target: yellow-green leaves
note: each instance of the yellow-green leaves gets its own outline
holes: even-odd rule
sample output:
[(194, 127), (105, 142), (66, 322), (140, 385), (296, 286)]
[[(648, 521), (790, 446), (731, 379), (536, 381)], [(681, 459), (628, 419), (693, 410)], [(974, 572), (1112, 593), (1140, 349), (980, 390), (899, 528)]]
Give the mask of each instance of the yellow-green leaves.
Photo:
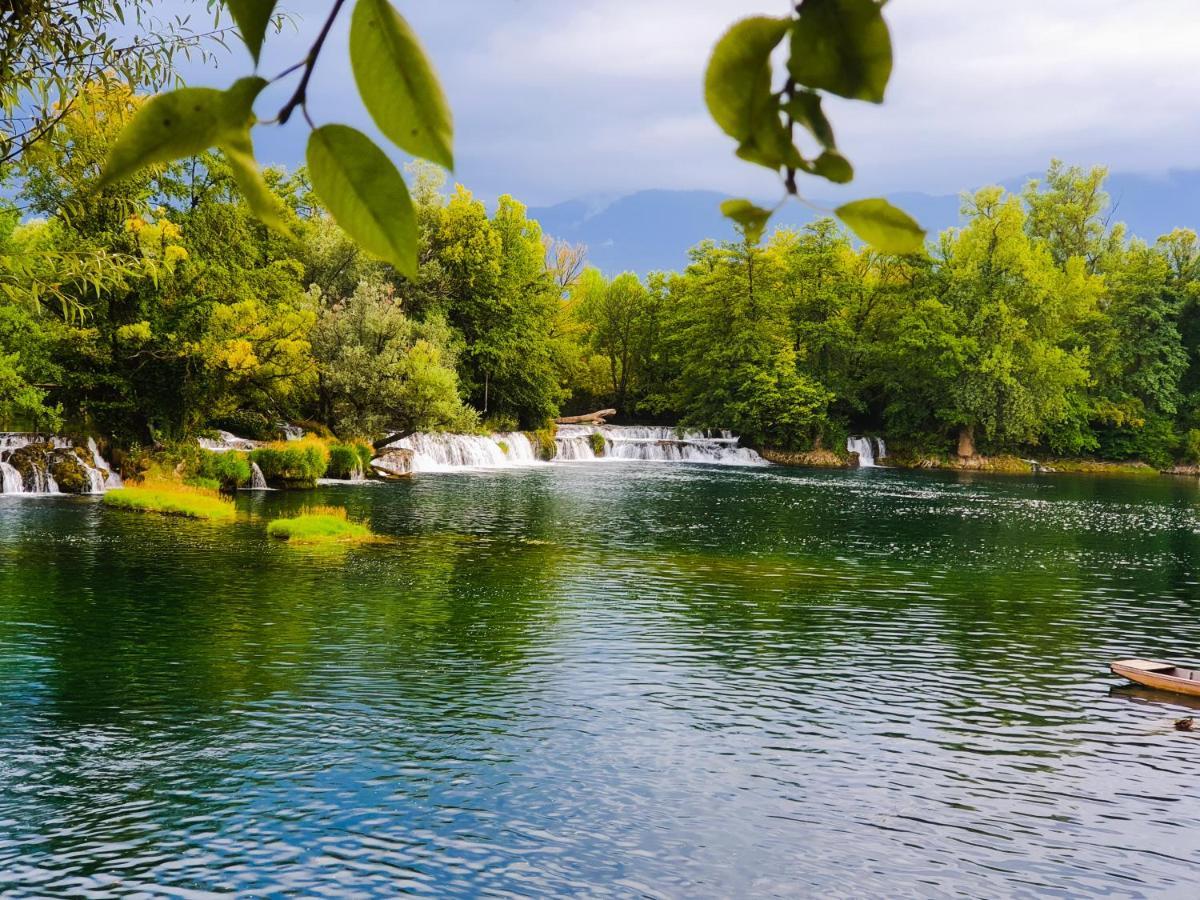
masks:
[(325, 125), (311, 132), (307, 149), (307, 162), (313, 187), (328, 207), (336, 222), (364, 249), (388, 261), (402, 274), (410, 278), (416, 278), (417, 265), (415, 213), (403, 179), (393, 163), (367, 136), (352, 128), (342, 125)]
[(800, 84), (850, 98), (882, 103), (892, 67), (892, 54), (890, 36), (878, 0), (805, 0), (799, 7), (796, 21), (792, 28), (791, 53), (788, 66), (791, 75)]
[(835, 211), (838, 216), (859, 238), (880, 250), (888, 253), (903, 254), (918, 252), (923, 246), (925, 231), (906, 213), (881, 198), (871, 198), (852, 202), (839, 207)]
[(243, 39), (257, 66), (266, 30), (276, 4), (276, 0), (224, 0), (236, 23)]
[(350, 25), (350, 56), (354, 77), (365, 106), (382, 132), (402, 149), (448, 168), (453, 168), (452, 138), (453, 128), (450, 109), (431, 65), (411, 28), (387, 0), (357, 0)]
[(251, 137), (248, 128), (239, 132), (226, 135), (219, 145), (230, 167), (234, 179), (252, 212), (260, 221), (286, 235), (291, 234), (287, 211), (279, 197), (270, 191), (255, 159)]
[(266, 84), (265, 80), (256, 77), (240, 79), (226, 91), (206, 88), (184, 88), (158, 95), (147, 102), (121, 133), (110, 150), (99, 184), (103, 186), (127, 177), (143, 167), (193, 155), (219, 144), (224, 137), (244, 131), (253, 120), (252, 106), (255, 98)]
[(747, 241), (752, 244), (756, 244), (761, 238), (767, 222), (771, 215), (771, 211), (757, 206), (747, 199), (739, 198), (722, 201), (720, 209), (723, 215), (737, 223), (743, 228)]
[(778, 118), (776, 104), (771, 92), (770, 54), (787, 32), (790, 20), (766, 17), (751, 17), (735, 23), (718, 42), (712, 53), (705, 77), (705, 100), (713, 119), (727, 134), (740, 142), (745, 142), (753, 136), (759, 122), (770, 112)]

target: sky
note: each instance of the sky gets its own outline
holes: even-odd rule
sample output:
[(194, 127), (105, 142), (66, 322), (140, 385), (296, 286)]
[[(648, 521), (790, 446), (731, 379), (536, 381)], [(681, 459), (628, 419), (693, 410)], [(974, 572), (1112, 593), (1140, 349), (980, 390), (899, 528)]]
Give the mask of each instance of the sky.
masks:
[[(943, 195), (1043, 169), (1052, 155), (1080, 165), (1108, 164), (1113, 171), (1148, 173), (1200, 167), (1200, 72), (1195, 63), (1200, 43), (1200, 3), (1186, 0), (890, 0), (884, 13), (892, 30), (895, 66), (883, 106), (837, 100), (827, 105), (842, 150), (856, 166), (855, 194), (917, 190)], [(735, 159), (732, 144), (709, 119), (702, 100), (703, 72), (712, 44), (732, 22), (749, 14), (785, 15), (788, 3), (769, 0), (412, 0), (395, 4), (420, 36), (442, 80), (455, 116), (456, 179), (488, 200), (507, 192), (536, 207), (579, 197), (604, 197), (652, 188), (712, 190), (769, 200), (782, 192), (775, 175)], [(343, 122), (375, 133), (357, 97), (347, 53), (348, 4), (314, 75), (309, 107), (317, 123)], [(280, 34), (269, 34), (261, 70), (268, 78), (302, 58), (330, 3), (283, 0), (294, 19)], [(305, 130), (298, 117), (286, 128), (259, 128), (254, 131), (261, 161), (294, 164), (302, 160)], [(251, 69), (250, 57), (236, 41), (231, 53), (218, 56), (219, 69), (188, 66), (187, 82), (223, 86)], [(265, 119), (287, 98), (286, 81), (263, 97), (257, 110)], [(828, 185), (809, 182), (812, 196), (830, 197)]]

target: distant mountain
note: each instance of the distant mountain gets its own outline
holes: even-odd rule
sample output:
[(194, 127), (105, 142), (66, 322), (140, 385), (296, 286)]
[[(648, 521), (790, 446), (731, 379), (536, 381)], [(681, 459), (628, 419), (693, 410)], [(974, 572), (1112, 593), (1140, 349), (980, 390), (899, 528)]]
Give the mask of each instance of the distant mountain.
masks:
[[(735, 238), (732, 226), (719, 212), (719, 203), (728, 196), (710, 191), (646, 190), (623, 196), (577, 199), (546, 207), (529, 209), (529, 214), (540, 221), (544, 231), (554, 237), (587, 244), (589, 262), (607, 273), (677, 270), (686, 265), (688, 249), (706, 238), (719, 240)], [(1161, 177), (1133, 174), (1113, 174), (1105, 185), (1114, 205), (1113, 220), (1127, 223), (1131, 232), (1150, 241), (1176, 227), (1200, 228), (1200, 170), (1175, 170)], [(958, 195), (937, 195), (909, 192), (888, 195), (890, 200), (916, 217), (931, 234), (960, 224)], [(821, 215), (798, 203), (788, 203), (772, 220), (772, 227), (801, 227)], [(1008, 178), (999, 183), (1009, 190), (1019, 190), (1033, 175)]]

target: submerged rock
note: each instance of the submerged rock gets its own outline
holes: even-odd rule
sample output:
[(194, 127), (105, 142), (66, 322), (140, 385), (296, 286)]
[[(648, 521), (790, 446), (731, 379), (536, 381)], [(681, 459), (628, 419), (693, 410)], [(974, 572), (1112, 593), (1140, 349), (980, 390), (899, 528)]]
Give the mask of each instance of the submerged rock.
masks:
[(411, 475), (413, 471), (413, 450), (405, 448), (388, 448), (371, 460), (370, 466), (374, 473), (382, 478), (389, 479), (401, 478)]

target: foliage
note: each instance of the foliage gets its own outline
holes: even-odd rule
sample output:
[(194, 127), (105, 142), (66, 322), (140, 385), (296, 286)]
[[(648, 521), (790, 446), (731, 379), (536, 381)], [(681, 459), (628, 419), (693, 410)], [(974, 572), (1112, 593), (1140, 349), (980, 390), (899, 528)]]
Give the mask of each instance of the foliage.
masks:
[(598, 432), (592, 432), (589, 436), (589, 444), (595, 456), (599, 457), (605, 454), (607, 447), (607, 443), (603, 433)]
[(234, 518), (236, 512), (232, 501), (225, 499), (215, 490), (207, 488), (166, 481), (144, 481), (139, 484), (105, 492), (102, 500), (104, 504), (115, 508), (210, 520), (226, 520)]
[(213, 481), (223, 490), (231, 491), (249, 484), (252, 476), (248, 454), (236, 451), (227, 451), (221, 452), (203, 451), (199, 464), (196, 468), (196, 475), (200, 478)]
[(328, 448), (329, 452), (329, 461), (324, 475), (329, 478), (346, 479), (351, 477), (355, 471), (362, 473), (367, 471), (373, 456), (373, 449), (370, 445), (362, 442), (352, 443), (331, 443)]
[(308, 509), (298, 516), (273, 520), (267, 525), (267, 533), (272, 537), (298, 544), (308, 544), (338, 542), (360, 542), (374, 539), (374, 535), (367, 526), (348, 519), (344, 507), (319, 506)]
[(330, 451), (324, 442), (312, 436), (307, 436), (301, 440), (274, 442), (255, 449), (249, 453), (250, 461), (258, 465), (268, 483), (278, 484), (290, 487), (313, 487), (318, 479), (324, 475), (329, 465)]
[[(734, 24), (714, 46), (705, 76), (705, 98), (710, 114), (721, 129), (738, 143), (738, 157), (781, 173), (788, 195), (799, 196), (797, 174), (801, 172), (841, 184), (853, 180), (853, 167), (838, 150), (831, 125), (822, 108), (823, 93), (881, 104), (892, 70), (891, 37), (877, 0), (802, 0), (789, 18), (749, 17)], [(863, 240), (881, 250), (898, 254), (915, 253), (921, 250), (926, 234), (911, 217), (879, 197), (841, 205), (835, 213)], [(743, 199), (722, 202), (722, 212), (737, 223), (750, 243), (758, 243), (772, 212)], [(788, 36), (787, 79), (775, 90), (771, 55)], [(798, 128), (815, 141), (820, 152), (806, 157), (792, 138)]]

